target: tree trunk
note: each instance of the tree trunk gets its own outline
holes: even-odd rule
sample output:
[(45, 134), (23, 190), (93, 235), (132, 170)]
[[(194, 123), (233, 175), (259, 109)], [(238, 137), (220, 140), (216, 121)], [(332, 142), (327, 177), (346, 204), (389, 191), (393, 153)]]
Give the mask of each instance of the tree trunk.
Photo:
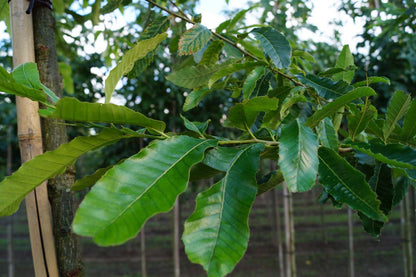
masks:
[(403, 199), (400, 205), (401, 214), (401, 218), (402, 248), (403, 252), (404, 272), (404, 277), (413, 277), (413, 262), (412, 243), (412, 239), (410, 221), (409, 215), (410, 211), (409, 198), (409, 192)]
[[(142, 230), (141, 228), (140, 234), (141, 258), (141, 273), (142, 277), (147, 277), (146, 257), (146, 248), (145, 229), (145, 225), (143, 225)], [(139, 138), (139, 144), (140, 150), (143, 149), (143, 138)]]
[(354, 277), (355, 276), (354, 261), (354, 246), (353, 227), (353, 216), (352, 209), (350, 208), (348, 208), (348, 225), (349, 245), (349, 275), (350, 277)]
[[(48, 194), (52, 209), (54, 233), (58, 262), (60, 276), (84, 276), (84, 271), (83, 266), (81, 261), (79, 239), (71, 230), (71, 225), (73, 220), (76, 200), (74, 192), (69, 190), (74, 183), (75, 176), (74, 167), (70, 167), (65, 173), (56, 177), (48, 181)], [(43, 5), (37, 5), (33, 12), (33, 19), (35, 38), (35, 46), (36, 60), (38, 67), (41, 82), (55, 92), (58, 96), (62, 96), (62, 79), (59, 72), (55, 38), (56, 34), (55, 29), (55, 20), (51, 10)], [(49, 119), (44, 119), (42, 122), (43, 138), (45, 151), (50, 151), (56, 149), (62, 144), (67, 142), (67, 137), (66, 128), (62, 121)]]
[(285, 226), (286, 248), (286, 277), (296, 277), (296, 268), (295, 245), (295, 238), (294, 227), (293, 210), (292, 193), (288, 190), (285, 184), (283, 188), (284, 198), (284, 204)]
[(279, 202), (278, 199), (278, 191), (275, 187), (273, 190), (272, 198), (275, 216), (276, 230), (276, 235), (278, 251), (279, 267), (279, 271), (280, 275), (279, 276), (283, 277), (285, 276), (284, 265), (284, 259), (282, 243), (281, 225), (280, 208)]
[(180, 277), (180, 236), (179, 231), (180, 226), (180, 221), (179, 214), (180, 216), (179, 208), (180, 210), (179, 203), (179, 198), (178, 198), (175, 203), (173, 210), (173, 254), (174, 272), (174, 276), (176, 277)]
[[(14, 277), (14, 265), (13, 244), (13, 227), (14, 215), (10, 215), (8, 221), (7, 226), (7, 230), (8, 252), (8, 277)], [(6, 169), (6, 173), (9, 177), (12, 173), (12, 163), (13, 159), (12, 154), (12, 146), (11, 142), (12, 132), (12, 128), (10, 125), (7, 130), (7, 152)]]
[[(58, 273), (56, 259), (49, 202), (48, 203), (46, 181), (26, 196), (26, 207), (35, 275), (36, 277), (45, 276), (56, 277)], [(27, 161), (38, 155), (42, 154), (42, 140), (40, 124), (40, 120), (38, 112), (38, 103), (30, 100), (26, 98), (16, 97), (16, 105), (18, 125), (18, 136), (22, 163)], [(28, 2), (24, 0), (14, 0), (10, 2), (10, 10), (12, 37), (13, 53), (13, 63), (15, 67), (23, 63), (35, 61), (34, 51), (33, 24), (31, 15), (26, 14), (26, 10)]]

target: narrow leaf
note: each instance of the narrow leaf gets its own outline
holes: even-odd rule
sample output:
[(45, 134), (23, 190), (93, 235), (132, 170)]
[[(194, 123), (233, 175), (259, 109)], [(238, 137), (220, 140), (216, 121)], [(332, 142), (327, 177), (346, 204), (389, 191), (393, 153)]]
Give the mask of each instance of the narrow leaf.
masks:
[(80, 235), (93, 237), (94, 241), (100, 246), (118, 245), (136, 236), (146, 220), (155, 214), (169, 211), (173, 206), (179, 194), (185, 190), (188, 182), (190, 169), (193, 165), (201, 161), (205, 150), (216, 145), (216, 140), (201, 140), (183, 136), (179, 136), (154, 143), (143, 149), (137, 154), (127, 159), (121, 164), (113, 167), (98, 181), (82, 202), (76, 214), (73, 224), (73, 231)]
[(192, 28), (186, 31), (182, 36), (179, 42), (179, 55), (190, 55), (194, 54), (207, 44), (211, 37), (211, 31), (203, 25), (199, 24), (195, 24)]
[(142, 40), (138, 42), (135, 46), (125, 53), (120, 63), (117, 64), (115, 68), (113, 68), (108, 76), (105, 81), (105, 103), (109, 103), (113, 92), (117, 84), (122, 76), (125, 75), (131, 71), (136, 61), (146, 57), (147, 54), (155, 49), (168, 35), (164, 32), (163, 34), (159, 34), (152, 38), (146, 40)]
[(117, 130), (108, 128), (103, 130), (99, 135), (87, 137), (78, 137), (66, 144), (62, 145), (54, 151), (47, 152), (41, 155), (35, 157), (31, 160), (23, 164), (15, 173), (10, 176), (5, 178), (0, 184), (0, 216), (10, 215), (15, 212), (26, 195), (36, 187), (46, 180), (64, 172), (67, 166), (72, 165), (78, 157), (87, 152), (112, 143), (119, 141), (120, 139), (132, 137)]
[(291, 61), (291, 49), (290, 45), (288, 41), (281, 33), (274, 29), (270, 27), (263, 27), (261, 28), (254, 28), (251, 32), (259, 42), (265, 53), (270, 57), (274, 64), (278, 68), (286, 68), (290, 65)]
[(320, 147), (318, 151), (319, 159), (319, 181), (324, 187), (327, 192), (334, 197), (337, 202), (344, 203), (356, 210), (361, 212), (372, 219), (383, 222), (387, 221), (387, 218), (379, 208), (380, 202), (377, 198), (376, 194), (365, 180), (365, 176), (359, 171), (354, 168), (344, 159), (331, 149), (324, 147)]
[(375, 91), (371, 88), (367, 87), (361, 87), (353, 90), (331, 102), (325, 106), (320, 110), (316, 111), (305, 123), (306, 126), (313, 127), (317, 125), (322, 119), (335, 113), (341, 108), (354, 100), (362, 97), (366, 97), (376, 95)]
[[(411, 99), (410, 95), (406, 95), (403, 91), (397, 91), (394, 95), (388, 107), (386, 115), (386, 119), (383, 128), (384, 141), (388, 140), (387, 139), (393, 131), (396, 126), (396, 124), (404, 115), (410, 107), (411, 103)], [(414, 118), (413, 121), (414, 124)]]
[(368, 77), (368, 79), (363, 81), (357, 82), (353, 84), (354, 87), (367, 86), (371, 84), (378, 83), (385, 83), (389, 85), (390, 85), (390, 81), (387, 77), (383, 77), (371, 76), (373, 77)]
[(157, 120), (151, 119), (138, 112), (136, 112), (126, 107), (112, 104), (105, 104), (95, 103), (81, 102), (75, 98), (62, 98), (57, 104), (54, 113), (50, 115), (50, 117), (73, 121), (88, 122), (98, 122), (120, 124), (129, 124), (136, 125), (160, 131), (164, 131), (165, 127), (165, 123)]
[(318, 157), (317, 153), (318, 145), (318, 139), (312, 130), (300, 123), (299, 118), (296, 121), (282, 128), (282, 132), (280, 140), (279, 151), (279, 164), (288, 188), (291, 192), (304, 191), (308, 191), (314, 184), (316, 179), (318, 168)]
[(255, 176), (258, 166), (260, 152), (263, 150), (264, 146), (260, 144), (255, 144), (242, 149), (237, 154), (232, 161), (223, 179), (207, 190), (198, 195), (196, 201), (197, 202), (195, 210), (185, 223), (183, 238), (186, 253), (191, 261), (202, 265), (210, 277), (222, 277), (232, 271), (235, 266), (245, 253), (248, 243), (249, 235), (248, 218), (251, 207), (255, 199), (257, 189)]

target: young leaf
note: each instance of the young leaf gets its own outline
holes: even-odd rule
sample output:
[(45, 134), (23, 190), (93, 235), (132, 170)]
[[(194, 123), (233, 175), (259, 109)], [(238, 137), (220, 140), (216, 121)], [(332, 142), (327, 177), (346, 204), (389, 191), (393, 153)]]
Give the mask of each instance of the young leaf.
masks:
[(203, 137), (205, 132), (208, 127), (208, 125), (211, 120), (209, 119), (205, 122), (192, 122), (190, 121), (182, 115), (180, 115), (184, 122), (184, 124), (187, 129), (196, 133)]
[(35, 157), (31, 160), (23, 164), (15, 173), (10, 176), (5, 178), (0, 184), (0, 216), (10, 215), (15, 212), (26, 195), (36, 187), (46, 180), (51, 178), (63, 172), (66, 168), (74, 163), (78, 157), (91, 150), (119, 141), (120, 139), (133, 137), (114, 129), (106, 128), (99, 135), (87, 137), (78, 137), (66, 144), (63, 144), (57, 149)]
[(349, 84), (342, 80), (336, 82), (329, 78), (322, 77), (318, 77), (312, 74), (308, 74), (304, 75), (297, 75), (297, 77), (303, 84), (308, 85), (314, 88), (320, 96), (328, 100), (337, 98), (345, 94), (353, 89)]
[(62, 98), (57, 104), (54, 113), (50, 115), (50, 117), (73, 121), (88, 122), (98, 122), (120, 124), (129, 124), (136, 125), (148, 128), (149, 130), (153, 129), (164, 132), (165, 127), (165, 122), (160, 121), (149, 118), (138, 112), (136, 112), (126, 107), (112, 104), (105, 104), (95, 103), (81, 102), (75, 98)]
[(416, 169), (416, 150), (413, 148), (405, 145), (399, 144), (385, 144), (381, 142), (377, 139), (373, 139), (367, 143), (359, 142), (347, 142), (346, 145), (366, 154), (381, 162), (394, 166), (399, 167), (410, 169)]
[[(375, 118), (377, 114), (377, 110), (374, 106), (370, 105), (359, 105), (358, 107), (351, 105), (350, 107), (350, 111), (351, 113), (347, 116), (348, 124), (348, 131), (350, 136), (353, 141), (355, 137), (356, 136), (366, 129), (368, 125), (371, 120), (375, 119)], [(360, 107), (361, 109), (357, 108)]]
[(318, 157), (317, 153), (318, 145), (318, 140), (315, 134), (307, 127), (305, 127), (297, 118), (297, 120), (282, 128), (282, 132), (280, 140), (279, 151), (279, 165), (289, 190), (293, 192), (304, 191), (308, 191), (314, 184), (316, 179), (318, 168)]
[[(350, 51), (349, 46), (345, 44), (338, 58), (336, 63), (336, 67), (344, 69), (354, 65), (354, 58)], [(342, 80), (350, 84), (354, 76), (355, 71), (353, 70), (348, 70), (350, 71), (345, 71), (335, 74), (334, 74), (333, 78), (335, 81)]]
[(320, 110), (316, 111), (305, 123), (306, 126), (313, 127), (317, 125), (322, 119), (335, 113), (342, 107), (356, 99), (358, 99), (362, 97), (366, 97), (376, 95), (375, 91), (371, 88), (367, 87), (361, 87), (353, 90), (331, 102), (325, 106)]
[(192, 28), (186, 31), (181, 38), (179, 42), (179, 55), (190, 55), (194, 54), (204, 46), (205, 46), (211, 37), (211, 31), (203, 25), (199, 24), (195, 24)]
[(146, 57), (147, 54), (152, 51), (167, 37), (167, 33), (162, 33), (164, 34), (159, 34), (152, 38), (146, 40), (142, 40), (138, 42), (135, 46), (125, 53), (120, 63), (117, 64), (115, 68), (113, 68), (108, 76), (105, 81), (105, 103), (109, 103), (113, 92), (117, 84), (122, 76), (125, 75), (131, 71), (136, 61)]
[(197, 106), (204, 97), (213, 92), (214, 91), (207, 88), (203, 88), (200, 90), (195, 90), (189, 93), (190, 94), (186, 97), (185, 102), (183, 108), (184, 111), (188, 111)]
[(401, 137), (406, 141), (408, 141), (416, 135), (416, 99), (414, 99), (411, 104), (410, 107), (405, 115), (403, 125), (403, 127), (401, 131)]
[(183, 237), (186, 252), (191, 262), (201, 264), (207, 272), (207, 275), (213, 277), (221, 277), (231, 272), (238, 262), (243, 256), (248, 244), (249, 235), (248, 220), (249, 213), (256, 196), (257, 189), (255, 176), (258, 166), (260, 152), (263, 150), (264, 146), (260, 144), (255, 144), (242, 149), (237, 153), (229, 166), (223, 179), (207, 190), (199, 194), (196, 199), (197, 204), (195, 210), (185, 223), (185, 227)]
[(320, 147), (318, 151), (319, 159), (319, 181), (324, 187), (327, 192), (334, 197), (337, 202), (344, 203), (356, 210), (361, 212), (370, 218), (379, 221), (386, 222), (387, 218), (379, 208), (380, 204), (381, 204), (376, 195), (367, 182), (366, 182), (365, 177), (362, 173), (354, 168), (344, 159), (331, 149), (324, 147)]
[(263, 27), (261, 28), (254, 28), (251, 32), (259, 42), (264, 51), (271, 59), (274, 65), (278, 68), (286, 68), (290, 65), (291, 61), (291, 49), (290, 45), (288, 41), (281, 33), (274, 29), (270, 27)]
[(335, 151), (338, 151), (338, 141), (337, 134), (331, 120), (328, 118), (326, 118), (320, 122), (318, 128), (318, 136), (320, 141), (322, 145)]
[(154, 143), (143, 149), (137, 154), (127, 159), (122, 163), (113, 167), (98, 181), (82, 202), (76, 214), (73, 224), (73, 231), (80, 235), (93, 237), (94, 241), (100, 246), (118, 245), (131, 238), (135, 237), (147, 219), (155, 214), (169, 211), (173, 206), (177, 196), (185, 190), (188, 182), (190, 169), (193, 165), (201, 161), (205, 150), (216, 145), (216, 140), (200, 140), (185, 136), (179, 136)]
[[(396, 126), (396, 124), (405, 114), (410, 107), (411, 103), (411, 99), (410, 95), (406, 95), (403, 91), (397, 91), (394, 95), (388, 107), (386, 115), (386, 119), (383, 128), (384, 139), (386, 142), (388, 138), (393, 131)], [(413, 123), (414, 125), (414, 118)]]

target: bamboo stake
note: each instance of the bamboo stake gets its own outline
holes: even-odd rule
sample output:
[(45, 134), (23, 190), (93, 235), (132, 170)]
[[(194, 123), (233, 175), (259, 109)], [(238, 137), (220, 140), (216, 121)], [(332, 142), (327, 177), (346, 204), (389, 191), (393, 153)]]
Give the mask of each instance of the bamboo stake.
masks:
[[(28, 220), (30, 237), (34, 267), (36, 277), (41, 277), (46, 276), (53, 277), (58, 276), (57, 264), (53, 237), (50, 208), (48, 199), (46, 183), (44, 183), (26, 196), (25, 200)], [(26, 98), (16, 97), (16, 103), (18, 126), (18, 137), (22, 163), (29, 160), (43, 152), (40, 124), (40, 120), (38, 112), (38, 103), (32, 101)], [(13, 59), (13, 63), (15, 67), (23, 63), (35, 61), (32, 16), (25, 13), (28, 2), (24, 0), (12, 0), (10, 3), (10, 12), (12, 31)]]

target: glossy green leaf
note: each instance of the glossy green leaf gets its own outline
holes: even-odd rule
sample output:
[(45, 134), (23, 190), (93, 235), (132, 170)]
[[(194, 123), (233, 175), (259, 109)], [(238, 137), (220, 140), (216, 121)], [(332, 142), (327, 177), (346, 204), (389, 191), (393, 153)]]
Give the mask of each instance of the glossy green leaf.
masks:
[(353, 84), (354, 87), (367, 86), (371, 84), (378, 83), (385, 83), (389, 85), (390, 85), (390, 81), (387, 77), (383, 77), (371, 76), (373, 77), (368, 77), (368, 79), (363, 81), (357, 82)]
[(320, 122), (318, 126), (318, 138), (322, 145), (335, 151), (338, 151), (338, 141), (337, 134), (331, 120), (328, 118), (326, 118)]
[(297, 120), (283, 127), (281, 133), (279, 149), (279, 165), (289, 190), (293, 192), (309, 191), (315, 183), (318, 169), (318, 157), (317, 153), (318, 145), (318, 140), (316, 136), (309, 127), (305, 127), (297, 118)]
[[(354, 65), (354, 58), (350, 51), (349, 46), (345, 44), (338, 58), (336, 63), (336, 67), (344, 69)], [(349, 71), (344, 71), (333, 75), (333, 78), (335, 81), (342, 80), (350, 84), (354, 76), (355, 70), (347, 70)]]
[(265, 73), (265, 68), (264, 66), (260, 66), (255, 68), (247, 75), (247, 77), (243, 85), (243, 98), (246, 99), (250, 98), (250, 97), (254, 90), (256, 86), (257, 82)]
[[(386, 141), (395, 128), (397, 123), (405, 114), (410, 107), (411, 103), (411, 99), (410, 95), (406, 95), (403, 91), (397, 91), (394, 95), (389, 104), (386, 115), (386, 119), (384, 124), (383, 129), (384, 140)], [(413, 121), (414, 124), (414, 118)]]
[(217, 40), (210, 42), (210, 43), (208, 47), (203, 54), (203, 55), (198, 65), (202, 65), (211, 66), (215, 65), (218, 61), (219, 60), (219, 56), (224, 46), (224, 42), (221, 40)]
[(208, 128), (209, 122), (212, 120), (208, 119), (207, 121), (203, 122), (195, 122), (197, 121), (192, 122), (186, 118), (182, 115), (180, 115), (184, 122), (185, 127), (189, 130), (194, 132), (200, 135), (200, 136), (204, 136), (204, 134), (206, 130)]
[(334, 197), (337, 202), (344, 203), (356, 210), (361, 212), (370, 218), (374, 220), (385, 222), (387, 218), (379, 208), (381, 203), (377, 198), (376, 194), (365, 180), (365, 176), (359, 171), (354, 168), (344, 159), (331, 149), (324, 147), (320, 147), (318, 151), (319, 159), (319, 181), (324, 187), (327, 192)]
[(188, 182), (190, 169), (193, 165), (201, 161), (205, 150), (216, 145), (216, 140), (200, 140), (185, 136), (178, 136), (151, 144), (135, 155), (109, 170), (95, 185), (82, 202), (76, 214), (73, 224), (73, 231), (80, 235), (93, 237), (94, 241), (99, 245), (106, 246), (120, 244), (136, 236), (146, 220), (155, 214), (169, 211), (173, 206), (179, 194), (185, 190)]
[(229, 147), (216, 147), (207, 151), (202, 162), (208, 166), (215, 169), (223, 172), (227, 171), (231, 164), (237, 154), (241, 149), (237, 148)]
[(291, 61), (291, 48), (289, 43), (287, 39), (281, 33), (274, 29), (270, 27), (263, 27), (261, 28), (254, 28), (251, 32), (259, 42), (264, 51), (271, 59), (274, 65), (278, 68), (286, 68), (290, 65)]
[(264, 146), (260, 144), (253, 144), (238, 151), (228, 168), (223, 179), (207, 190), (199, 194), (196, 199), (196, 206), (195, 210), (185, 223), (183, 238), (186, 253), (190, 261), (200, 264), (204, 267), (209, 277), (222, 277), (232, 271), (235, 266), (245, 253), (248, 243), (249, 235), (248, 218), (251, 207), (255, 199), (257, 188), (255, 176), (258, 166), (260, 152), (263, 150)]
[(185, 102), (183, 106), (183, 110), (186, 111), (187, 111), (197, 106), (203, 98), (213, 92), (214, 91), (207, 88), (203, 88), (200, 90), (195, 90), (189, 93), (185, 100)]
[(179, 42), (179, 55), (190, 55), (194, 54), (198, 51), (204, 46), (205, 46), (210, 39), (212, 35), (210, 30), (204, 26), (200, 24), (195, 24), (192, 28), (186, 31), (182, 36)]
[(375, 138), (367, 143), (359, 142), (347, 142), (346, 145), (366, 154), (381, 162), (395, 166), (410, 169), (416, 169), (416, 149), (405, 145), (396, 143), (394, 144), (385, 144)]
[(264, 63), (254, 62), (247, 62), (245, 63), (233, 63), (226, 66), (221, 69), (213, 74), (210, 78), (208, 84), (209, 88), (211, 88), (213, 84), (222, 78), (226, 76), (241, 70), (251, 71), (250, 70), (255, 67), (263, 64)]
[(335, 113), (341, 108), (354, 100), (362, 97), (366, 97), (376, 95), (376, 92), (372, 88), (366, 87), (361, 87), (353, 90), (331, 102), (325, 106), (320, 110), (316, 111), (305, 123), (306, 126), (313, 127), (317, 125), (322, 119)]
[(105, 81), (105, 103), (109, 103), (113, 92), (117, 84), (122, 76), (125, 75), (131, 71), (136, 61), (146, 57), (147, 54), (152, 51), (167, 37), (167, 33), (162, 33), (164, 34), (159, 34), (152, 38), (146, 40), (142, 40), (138, 42), (135, 46), (126, 52), (123, 56), (122, 60), (110, 72), (108, 76)]
[(207, 67), (209, 66), (202, 65), (198, 66), (191, 66), (183, 68), (173, 72), (165, 78), (174, 84), (181, 87), (192, 89), (198, 88), (207, 85), (212, 75), (216, 72), (222, 68), (222, 65), (218, 65)]
[(88, 122), (96, 122), (120, 124), (129, 124), (136, 125), (163, 132), (165, 128), (165, 122), (160, 121), (149, 118), (138, 112), (136, 112), (126, 107), (112, 104), (105, 104), (95, 103), (81, 102), (75, 98), (62, 98), (57, 104), (54, 113), (50, 115), (50, 117), (73, 121)]
[(414, 99), (411, 104), (406, 114), (405, 115), (403, 123), (403, 127), (401, 131), (401, 137), (406, 141), (410, 141), (410, 139), (416, 136), (416, 99)]
[(10, 176), (5, 178), (0, 184), (0, 216), (5, 216), (14, 213), (18, 208), (21, 202), (28, 193), (43, 182), (65, 171), (66, 168), (74, 163), (78, 157), (87, 152), (109, 144), (115, 143), (121, 139), (132, 137), (114, 129), (104, 129), (99, 135), (87, 137), (78, 137), (68, 143), (62, 145), (54, 151), (47, 152), (41, 155), (35, 157), (31, 160), (25, 163), (14, 173)]
[(235, 106), (230, 109), (229, 115), (224, 125), (228, 127), (234, 127), (238, 128), (242, 130), (246, 130), (253, 125), (259, 113), (274, 110), (276, 110), (278, 106), (278, 98), (270, 98), (267, 96), (261, 96), (245, 100), (241, 103), (237, 103)]
[(314, 88), (320, 96), (328, 100), (331, 99), (335, 99), (339, 97), (344, 95), (353, 89), (348, 83), (342, 80), (337, 81), (333, 81), (332, 79), (324, 77), (319, 77), (312, 74), (307, 74), (305, 75), (297, 75), (297, 77), (303, 84), (308, 85)]
[(369, 104), (367, 105), (360, 105), (356, 106), (352, 105), (350, 107), (350, 115), (349, 113), (347, 117), (348, 123), (348, 131), (350, 136), (353, 141), (355, 137), (356, 136), (366, 129), (368, 125), (377, 115), (377, 109), (373, 106)]

